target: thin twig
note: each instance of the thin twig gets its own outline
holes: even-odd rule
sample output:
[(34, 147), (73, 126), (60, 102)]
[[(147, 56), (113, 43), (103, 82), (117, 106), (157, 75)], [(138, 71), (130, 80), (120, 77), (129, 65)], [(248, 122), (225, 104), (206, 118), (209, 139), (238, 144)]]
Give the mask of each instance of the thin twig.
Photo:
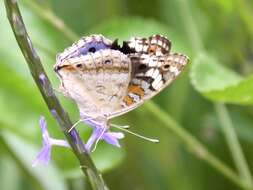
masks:
[[(243, 188), (246, 189), (253, 189), (252, 177), (243, 153), (242, 151), (235, 132), (232, 125), (231, 119), (227, 112), (227, 109), (225, 105), (221, 104), (214, 103), (214, 104), (216, 108), (216, 112), (219, 117), (221, 125), (229, 147), (233, 157), (236, 166), (240, 174), (240, 176), (235, 182)], [(205, 52), (206, 52), (204, 45), (191, 13), (190, 10), (188, 2), (185, 0), (180, 0), (180, 11), (184, 19), (185, 28), (187, 28), (188, 35), (193, 49), (196, 53)]]
[(33, 78), (37, 85), (49, 109), (58, 122), (60, 127), (64, 134), (74, 153), (78, 159), (80, 163), (81, 168), (83, 172), (87, 177), (91, 185), (94, 190), (104, 190), (108, 189), (105, 184), (103, 180), (86, 150), (80, 137), (77, 131), (74, 129), (68, 134), (68, 129), (73, 125), (67, 113), (65, 112), (56, 96), (55, 95), (51, 84), (46, 74), (39, 58), (28, 35), (21, 15), (16, 0), (5, 0), (5, 5), (8, 18), (17, 41), (20, 48), (25, 58), (28, 65)]
[(237, 11), (241, 18), (244, 23), (247, 27), (246, 27), (249, 31), (252, 36), (253, 33), (253, 25), (252, 21), (253, 17), (252, 7), (249, 6), (247, 1), (243, 0), (236, 0), (235, 2), (237, 9)]
[(188, 2), (187, 4), (185, 0), (180, 0), (179, 3), (179, 13), (181, 13), (181, 16), (183, 24), (187, 27), (186, 35), (188, 36), (189, 41), (192, 46), (193, 50), (197, 53), (201, 52), (204, 48), (204, 46), (201, 39), (200, 35), (201, 35), (197, 29), (196, 24), (195, 24), (193, 16), (192, 16), (189, 8), (188, 7)]
[(44, 20), (47, 21), (54, 26), (57, 30), (61, 31), (68, 40), (72, 41), (73, 39), (76, 40), (78, 39), (78, 35), (77, 35), (68, 27), (66, 25), (60, 18), (55, 15), (53, 11), (48, 7), (43, 6), (43, 10), (41, 10), (41, 7), (33, 0), (25, 0), (24, 2), (28, 4), (30, 8)]
[(151, 102), (147, 102), (145, 106), (151, 112), (161, 121), (165, 124), (164, 126), (169, 129), (176, 135), (180, 138), (189, 149), (195, 155), (199, 158), (205, 161), (230, 180), (236, 184), (240, 187), (244, 189), (249, 189), (249, 187), (244, 183), (240, 180), (238, 180), (238, 177), (236, 173), (230, 168), (211, 153), (210, 153), (204, 145), (188, 132), (171, 117), (166, 113), (159, 108), (158, 106)]
[(219, 118), (221, 125), (221, 129), (222, 129), (226, 139), (227, 143), (232, 155), (233, 159), (242, 181), (244, 181), (247, 185), (252, 187), (252, 185), (253, 185), (250, 171), (239, 142), (232, 122), (227, 109), (226, 108), (226, 107), (221, 104), (215, 104), (215, 108)]

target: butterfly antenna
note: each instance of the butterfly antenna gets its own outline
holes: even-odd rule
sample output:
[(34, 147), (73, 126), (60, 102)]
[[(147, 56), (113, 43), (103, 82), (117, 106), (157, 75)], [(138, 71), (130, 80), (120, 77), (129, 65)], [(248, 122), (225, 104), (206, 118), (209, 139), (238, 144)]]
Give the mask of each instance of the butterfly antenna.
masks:
[(133, 132), (127, 129), (126, 126), (119, 126), (114, 124), (110, 124), (111, 126), (123, 131), (138, 137), (153, 143), (157, 143), (160, 141), (157, 139), (149, 138)]
[[(118, 127), (126, 129), (130, 128), (130, 126), (129, 125), (125, 125), (123, 126), (118, 126)], [(112, 125), (114, 125), (113, 123)]]
[(102, 137), (105, 132), (107, 128), (108, 127), (104, 127), (102, 132), (101, 133), (101, 134), (97, 139), (95, 143), (94, 147), (91, 152), (94, 152), (96, 148), (98, 143)]
[(84, 121), (83, 119), (79, 119), (76, 123), (74, 123), (68, 131), (69, 134), (79, 123), (80, 123)]

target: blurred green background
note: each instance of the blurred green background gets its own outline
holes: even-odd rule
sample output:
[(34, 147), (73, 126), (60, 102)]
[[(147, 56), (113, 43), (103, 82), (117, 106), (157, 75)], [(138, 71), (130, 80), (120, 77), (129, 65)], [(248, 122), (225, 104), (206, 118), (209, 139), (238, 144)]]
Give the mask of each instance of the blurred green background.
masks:
[[(245, 183), (248, 189), (253, 189), (252, 178), (248, 171), (253, 171), (253, 60), (253, 0), (214, 0), (210, 1), (198, 0), (158, 0), (154, 1), (148, 0), (92, 0), (77, 0), (73, 1), (63, 0), (45, 1), (19, 0), (20, 9), (29, 34), (55, 88), (60, 84), (52, 68), (55, 62), (55, 55), (80, 37), (95, 33), (100, 33), (111, 39), (118, 38), (122, 41), (128, 39), (132, 36), (141, 36), (146, 37), (157, 33), (165, 35), (172, 41), (172, 52), (184, 53), (190, 57), (191, 62), (181, 76), (169, 87), (145, 105), (113, 121), (118, 124), (130, 125), (132, 131), (160, 139), (160, 144), (151, 144), (128, 134), (121, 142), (123, 148), (119, 149), (107, 144), (100, 143), (97, 149), (92, 155), (106, 182), (111, 190), (204, 190), (247, 189), (235, 183)], [(63, 138), (59, 128), (47, 109), (33, 80), (12, 32), (7, 20), (3, 0), (0, 4), (0, 189), (6, 190), (53, 189), (65, 190), (90, 189), (79, 168), (78, 163), (71, 151), (65, 148), (54, 148), (50, 165), (31, 168), (32, 161), (36, 156), (42, 144), (40, 129), (38, 123), (39, 115), (44, 115), (48, 122), (48, 127), (51, 135), (58, 138)], [(203, 146), (224, 164), (231, 168), (239, 176), (234, 181), (224, 176), (223, 165), (215, 169), (206, 161), (202, 149), (196, 149), (188, 143), (194, 138), (199, 140)], [(73, 102), (58, 94), (73, 121), (78, 121), (78, 114), (77, 109)], [(78, 128), (83, 138), (87, 139), (89, 132), (84, 125)], [(193, 136), (182, 135), (177, 129), (183, 129)], [(227, 103), (225, 107), (219, 103)], [(176, 123), (171, 122), (169, 118), (173, 119)], [(159, 109), (154, 109), (154, 103)], [(236, 140), (240, 142), (239, 147)]]

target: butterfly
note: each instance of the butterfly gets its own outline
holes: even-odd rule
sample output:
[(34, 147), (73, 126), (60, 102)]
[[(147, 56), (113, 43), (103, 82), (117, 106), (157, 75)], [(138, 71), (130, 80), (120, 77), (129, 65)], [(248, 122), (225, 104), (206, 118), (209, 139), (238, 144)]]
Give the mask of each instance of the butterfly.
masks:
[(100, 124), (106, 127), (110, 126), (109, 120), (113, 118), (128, 112), (136, 108), (160, 92), (172, 82), (182, 71), (189, 61), (188, 57), (182, 54), (170, 52), (171, 48), (171, 42), (165, 36), (159, 35), (154, 35), (147, 38), (133, 37), (127, 41), (123, 41), (123, 46), (119, 45), (117, 39), (112, 41), (101, 35), (92, 35), (82, 38), (67, 48), (61, 53), (57, 55), (57, 59), (54, 68), (61, 82), (60, 89), (64, 95), (74, 100), (78, 106), (82, 119), (90, 118), (91, 122)]

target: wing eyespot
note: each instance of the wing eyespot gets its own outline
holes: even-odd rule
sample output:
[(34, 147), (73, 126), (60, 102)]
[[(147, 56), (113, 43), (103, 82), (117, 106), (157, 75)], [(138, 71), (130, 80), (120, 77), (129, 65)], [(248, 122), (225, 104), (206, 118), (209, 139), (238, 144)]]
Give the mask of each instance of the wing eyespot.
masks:
[(151, 54), (155, 54), (156, 50), (157, 49), (153, 46), (152, 46), (148, 49), (148, 53)]
[(147, 69), (147, 65), (145, 64), (140, 64), (138, 67), (139, 70), (143, 70)]
[(166, 64), (162, 66), (162, 70), (164, 71), (168, 71), (170, 68), (170, 64)]
[(96, 52), (96, 48), (95, 47), (91, 47), (88, 49), (88, 53), (89, 52), (95, 53)]
[(105, 64), (111, 64), (112, 61), (108, 59), (109, 60), (105, 60), (104, 63)]
[(80, 63), (75, 66), (78, 68), (82, 68), (84, 66)]

